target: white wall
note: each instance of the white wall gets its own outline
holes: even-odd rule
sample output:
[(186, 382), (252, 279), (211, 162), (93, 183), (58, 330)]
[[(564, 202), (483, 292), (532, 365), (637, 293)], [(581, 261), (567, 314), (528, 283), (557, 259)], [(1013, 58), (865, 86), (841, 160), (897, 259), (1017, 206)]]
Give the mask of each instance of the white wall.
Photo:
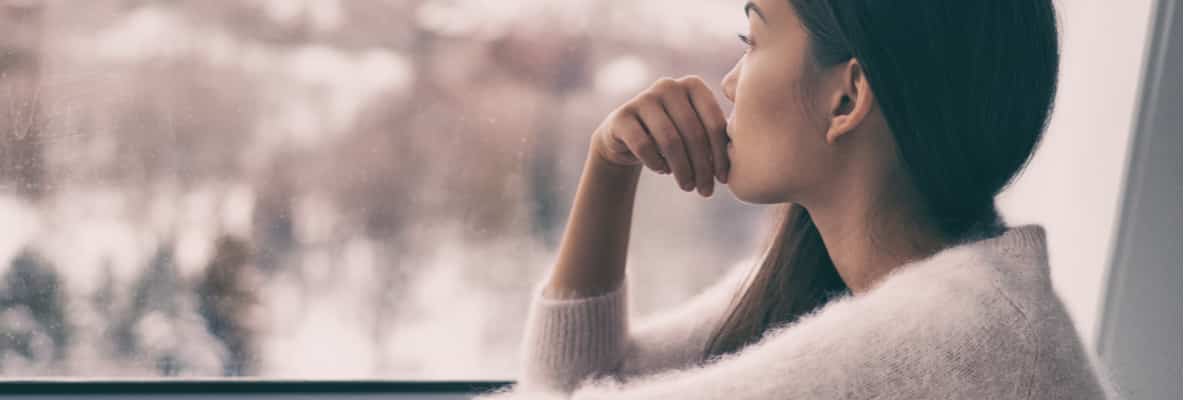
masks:
[(1128, 148), (1142, 67), (1152, 1), (1058, 0), (1057, 4), (1062, 33), (1061, 74), (1056, 108), (1044, 140), (1027, 170), (999, 199), (1001, 211), (1010, 224), (1041, 223), (1047, 228), (1053, 284), (1065, 303), (1087, 347), (1094, 349), (1106, 268), (1111, 253), (1122, 177), (1125, 173)]

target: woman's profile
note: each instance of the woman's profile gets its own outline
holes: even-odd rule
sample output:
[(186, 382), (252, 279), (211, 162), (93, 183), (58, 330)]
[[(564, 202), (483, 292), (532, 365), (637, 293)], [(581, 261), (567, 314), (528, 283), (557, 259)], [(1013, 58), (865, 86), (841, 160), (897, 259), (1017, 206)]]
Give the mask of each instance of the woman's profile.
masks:
[[(577, 398), (702, 399), (1102, 399), (1114, 389), (1086, 350), (1051, 283), (1044, 227), (1036, 224), (1009, 226), (1002, 219), (993, 200), (1022, 170), (1038, 146), (1053, 106), (1060, 57), (1056, 14), (1051, 0), (887, 1), (753, 0), (743, 6), (750, 29), (739, 37), (747, 49), (720, 85), (734, 112), (726, 117), (707, 83), (695, 76), (661, 79), (610, 113), (590, 137), (586, 162), (555, 266), (535, 288), (522, 346), (522, 369), (513, 391), (492, 395), (552, 396)], [(718, 181), (742, 202), (774, 205), (780, 220), (758, 264), (739, 266), (688, 302), (647, 321), (630, 321), (628, 302), (629, 284), (625, 263), (636, 186), (643, 169), (672, 177), (685, 190), (711, 196)]]

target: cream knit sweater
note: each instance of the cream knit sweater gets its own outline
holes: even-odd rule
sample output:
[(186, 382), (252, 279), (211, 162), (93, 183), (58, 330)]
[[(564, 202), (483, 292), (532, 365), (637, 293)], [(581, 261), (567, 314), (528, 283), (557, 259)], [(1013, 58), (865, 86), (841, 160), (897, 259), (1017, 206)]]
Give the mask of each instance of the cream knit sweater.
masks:
[(606, 399), (1089, 399), (1117, 398), (1116, 390), (1096, 359), (1084, 347), (1050, 281), (1045, 229), (1038, 224), (1013, 227), (1001, 235), (950, 247), (927, 258), (901, 266), (882, 278), (874, 288), (860, 295), (843, 294), (795, 322), (769, 330), (760, 341), (722, 358), (705, 363), (697, 362), (708, 336), (723, 318), (730, 301), (752, 265), (738, 264), (713, 286), (676, 308), (639, 323), (628, 318), (628, 279), (615, 291), (592, 298), (550, 298), (543, 295), (543, 281), (535, 285), (522, 346), (523, 364), (517, 385), (479, 399), (539, 398)]

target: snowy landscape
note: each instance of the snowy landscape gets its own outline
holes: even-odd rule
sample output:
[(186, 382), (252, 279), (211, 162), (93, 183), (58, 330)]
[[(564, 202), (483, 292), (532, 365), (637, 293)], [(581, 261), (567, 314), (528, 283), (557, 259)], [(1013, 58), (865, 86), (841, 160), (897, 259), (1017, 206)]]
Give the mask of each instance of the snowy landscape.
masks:
[[(255, 376), (321, 378), (510, 379), (530, 289), (551, 263), (592, 129), (610, 109), (661, 75), (699, 73), (716, 83), (742, 50), (731, 35), (744, 26), (743, 14), (726, 2), (706, 2), (671, 20), (659, 3), (578, 1), (559, 9), (544, 1), (523, 1), (506, 8), (494, 2), (402, 1), (107, 1), (79, 3), (61, 1), (6, 2), (0, 99), (6, 131), (0, 200), (0, 272), (0, 372), (5, 376)], [(672, 181), (646, 176), (630, 260), (638, 280), (654, 289), (637, 295), (637, 309), (644, 313), (687, 297), (752, 249), (759, 209), (739, 203), (725, 192), (706, 200), (677, 190)], [(732, 18), (694, 25), (725, 11)]]

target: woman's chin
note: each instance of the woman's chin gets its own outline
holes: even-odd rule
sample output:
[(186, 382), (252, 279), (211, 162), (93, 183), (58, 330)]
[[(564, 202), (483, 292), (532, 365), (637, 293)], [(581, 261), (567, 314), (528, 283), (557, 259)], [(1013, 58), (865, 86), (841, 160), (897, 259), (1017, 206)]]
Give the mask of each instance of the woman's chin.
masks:
[(743, 185), (738, 185), (735, 179), (736, 175), (733, 171), (735, 169), (729, 169), (728, 175), (726, 175), (727, 182), (725, 185), (737, 200), (746, 203), (753, 203), (748, 198), (747, 193), (743, 189)]
[(726, 185), (735, 198), (740, 201), (747, 204), (762, 205), (777, 204), (785, 202), (781, 196), (776, 193), (763, 190), (751, 188), (746, 186), (743, 180), (736, 179), (736, 174), (729, 172), (727, 177), (728, 181)]

